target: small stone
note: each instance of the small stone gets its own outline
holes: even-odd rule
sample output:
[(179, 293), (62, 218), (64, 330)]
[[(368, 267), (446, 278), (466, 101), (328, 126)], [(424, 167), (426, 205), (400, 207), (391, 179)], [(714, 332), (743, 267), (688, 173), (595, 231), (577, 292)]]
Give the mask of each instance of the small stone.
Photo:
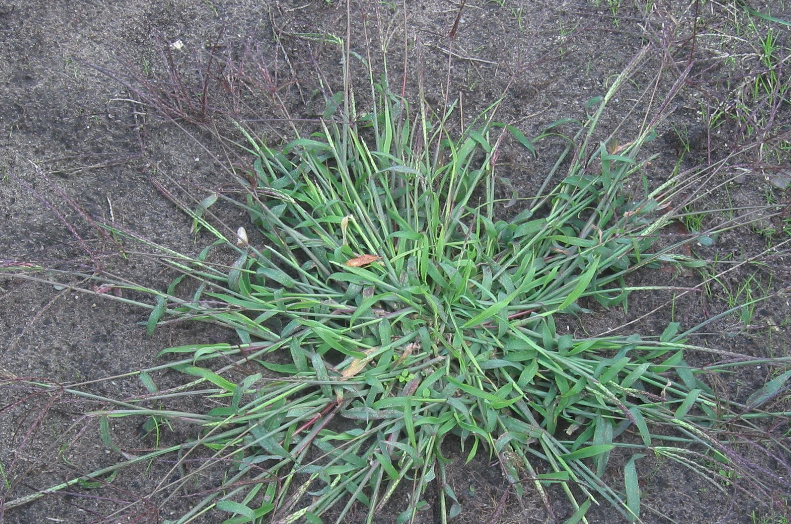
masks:
[(791, 172), (786, 171), (782, 171), (772, 175), (768, 177), (768, 181), (775, 187), (779, 189), (784, 190), (791, 184)]

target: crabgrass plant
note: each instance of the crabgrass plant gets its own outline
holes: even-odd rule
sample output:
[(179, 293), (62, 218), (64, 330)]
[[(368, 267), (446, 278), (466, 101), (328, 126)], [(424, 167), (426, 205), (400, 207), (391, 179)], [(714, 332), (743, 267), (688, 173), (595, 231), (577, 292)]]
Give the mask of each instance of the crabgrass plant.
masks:
[[(144, 416), (151, 431), (169, 420), (195, 423), (203, 430), (194, 440), (133, 458), (91, 474), (97, 476), (169, 454), (201, 457), (206, 463), (159, 489), (173, 491), (213, 464), (226, 468), (222, 487), (211, 490), (175, 523), (192, 522), (213, 509), (226, 513), (226, 522), (345, 522), (354, 506), (365, 506), (364, 522), (371, 522), (386, 506), (398, 523), (410, 522), (433, 501), (443, 522), (462, 512), (461, 504), (448, 479), (447, 441), (457, 441), (467, 462), (482, 454), (497, 462), (515, 495), (534, 490), (552, 513), (549, 497), (563, 492), (573, 508), (570, 522), (583, 521), (591, 504), (610, 503), (628, 521), (640, 520), (639, 463), (646, 452), (676, 459), (716, 482), (717, 471), (731, 472), (737, 465), (715, 430), (732, 405), (718, 398), (685, 361), (685, 351), (696, 350), (673, 323), (659, 335), (636, 334), (579, 338), (557, 328), (559, 315), (585, 314), (584, 304), (627, 305), (627, 274), (646, 265), (692, 263), (668, 248), (652, 249), (661, 227), (674, 217), (669, 211), (673, 182), (636, 197), (623, 189), (641, 170), (640, 149), (653, 133), (648, 125), (634, 141), (614, 152), (591, 138), (606, 104), (629, 74), (625, 72), (593, 109), (563, 155), (571, 159), (568, 174), (547, 178), (560, 181), (509, 221), (497, 219), (495, 160), (501, 141), (509, 135), (532, 151), (533, 143), (513, 127), (494, 122), (494, 107), (456, 138), (448, 130), (453, 107), (437, 118), (423, 104), (416, 113), (384, 84), (377, 86), (373, 112), (355, 116), (352, 97), (344, 97), (345, 113), (322, 121), (320, 130), (275, 150), (245, 132), (255, 168), (244, 199), (232, 202), (248, 211), (253, 226), (228, 236), (208, 220), (206, 210), (219, 196), (208, 197), (191, 216), (218, 239), (196, 258), (164, 250), (166, 262), (183, 273), (166, 292), (147, 290), (158, 298), (148, 321), (149, 330), (168, 317), (214, 322), (235, 329), (242, 344), (191, 344), (162, 351), (172, 361), (161, 366), (195, 377), (178, 392), (157, 390), (151, 369), (138, 374), (150, 393), (97, 412), (104, 441), (113, 447), (109, 422), (120, 417)], [(212, 408), (198, 414), (166, 409), (161, 405), (183, 396), (210, 398)], [(223, 268), (206, 261), (218, 245), (235, 250), (234, 262)], [(761, 406), (788, 378), (788, 373), (751, 398), (751, 407)], [(604, 481), (612, 453), (620, 453), (621, 477)], [(189, 277), (200, 283), (188, 299), (176, 297)], [(392, 498), (399, 488), (407, 493), (400, 508)], [(49, 489), (56, 492), (77, 480)]]

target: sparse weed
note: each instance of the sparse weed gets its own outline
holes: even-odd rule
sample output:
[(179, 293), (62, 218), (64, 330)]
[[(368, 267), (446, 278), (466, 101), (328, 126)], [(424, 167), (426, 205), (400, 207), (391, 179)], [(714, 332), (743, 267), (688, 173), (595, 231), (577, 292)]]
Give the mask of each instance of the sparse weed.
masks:
[(759, 144), (756, 162), (762, 163), (770, 160), (782, 165), (785, 147), (783, 133), (776, 133), (779, 113), (789, 102), (789, 89), (791, 82), (786, 66), (791, 57), (791, 52), (780, 38), (780, 34), (774, 27), (759, 24), (760, 19), (748, 14), (741, 14), (746, 22), (736, 27), (737, 36), (729, 35), (721, 37), (733, 47), (727, 52), (721, 53), (732, 72), (731, 77), (726, 80), (729, 85), (729, 96), (714, 109), (705, 111), (709, 116), (709, 126), (713, 129), (719, 127), (727, 120), (734, 124), (736, 133), (734, 138), (740, 143), (758, 139)]
[(80, 78), (80, 72), (78, 62), (71, 57), (66, 57), (64, 63), (64, 68), (72, 75), (74, 79), (79, 80)]
[(559, 46), (560, 46), (558, 52), (561, 57), (565, 55), (568, 51), (566, 44), (570, 37), (578, 28), (580, 24), (576, 24), (572, 27), (567, 27), (563, 25), (560, 25), (559, 30), (559, 37), (560, 35)]
[(698, 213), (692, 210), (687, 206), (684, 210), (684, 227), (686, 227), (688, 232), (696, 233), (703, 230), (703, 220), (707, 213)]
[(789, 521), (787, 517), (782, 515), (777, 514), (773, 514), (763, 515), (756, 511), (751, 512), (752, 524), (789, 524)]
[(693, 233), (701, 232), (703, 229), (703, 223), (706, 213), (693, 210), (691, 206), (686, 206), (683, 211), (683, 219), (686, 230)]
[(621, 5), (621, 0), (594, 0), (594, 4), (598, 7), (605, 5), (609, 8), (612, 17), (613, 23), (617, 29), (620, 25), (619, 16), (619, 12)]
[(9, 478), (7, 476), (2, 461), (0, 461), (0, 476), (2, 479), (6, 491), (10, 490), (11, 486), (11, 482)]
[(621, 0), (607, 0), (613, 19), (613, 23), (617, 29), (619, 25), (618, 13), (621, 6)]
[(729, 306), (736, 307), (740, 303), (739, 319), (745, 327), (751, 326), (755, 310), (760, 299), (768, 294), (767, 289), (771, 289), (771, 277), (765, 287), (757, 278), (756, 273), (752, 273), (737, 288), (733, 298), (729, 302)]
[(771, 285), (772, 276), (769, 276), (769, 281), (765, 283), (761, 282), (758, 272), (754, 272), (733, 286), (720, 276), (707, 269), (701, 269), (700, 271), (704, 278), (704, 286), (707, 296), (715, 296), (715, 290), (712, 284), (716, 284), (718, 290), (724, 294), (727, 307), (739, 320), (743, 327), (747, 328), (751, 326), (757, 305), (768, 296)]
[(523, 22), (523, 18), (524, 8), (520, 6), (521, 7), (517, 7), (511, 8), (511, 15), (515, 18), (518, 27), (520, 31), (524, 31)]
[(205, 5), (213, 12), (215, 16), (219, 17), (220, 16), (219, 12), (214, 4), (209, 0), (203, 0), (204, 4)]

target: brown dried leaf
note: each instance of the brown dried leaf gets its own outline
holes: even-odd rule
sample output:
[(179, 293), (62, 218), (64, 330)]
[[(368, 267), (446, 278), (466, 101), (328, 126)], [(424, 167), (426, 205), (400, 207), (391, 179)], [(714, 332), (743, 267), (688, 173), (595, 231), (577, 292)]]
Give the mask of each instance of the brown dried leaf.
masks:
[(414, 350), (422, 348), (420, 342), (414, 342), (407, 345), (404, 350), (401, 356), (397, 360), (395, 364), (396, 366), (400, 364), (405, 360), (412, 354)]
[(344, 380), (348, 379), (355, 376), (370, 362), (372, 358), (370, 355), (380, 348), (374, 347), (363, 352), (368, 356), (361, 359), (356, 357), (349, 366), (342, 372), (342, 376)]
[(621, 145), (617, 144), (617, 140), (613, 140), (613, 142), (608, 147), (608, 153), (611, 155), (615, 155), (621, 152), (629, 147), (634, 144), (634, 141), (631, 141), (625, 144)]
[(382, 259), (382, 257), (374, 255), (365, 254), (354, 258), (347, 261), (345, 265), (349, 267), (361, 267), (365, 266)]

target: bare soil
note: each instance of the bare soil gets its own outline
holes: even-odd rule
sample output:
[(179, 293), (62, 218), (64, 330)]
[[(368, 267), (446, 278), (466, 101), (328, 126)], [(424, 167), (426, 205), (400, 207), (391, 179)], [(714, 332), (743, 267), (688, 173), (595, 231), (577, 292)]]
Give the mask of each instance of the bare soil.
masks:
[[(146, 310), (61, 285), (81, 282), (74, 272), (113, 274), (163, 290), (174, 276), (142, 258), (120, 255), (118, 245), (94, 224), (105, 221), (186, 253), (197, 254), (209, 239), (190, 233), (191, 222), (154, 185), (216, 189), (231, 181), (215, 158), (223, 149), (189, 122), (216, 111), (232, 111), (277, 144), (289, 130), (270, 98), (280, 96), (294, 117), (309, 119), (324, 110), (317, 71), (323, 72), (324, 88), (341, 88), (340, 52), (329, 43), (331, 34), (346, 38), (347, 12), (344, 2), (221, 0), (85, 0), (10, 0), (0, 5), (0, 267), (23, 264), (71, 271), (71, 276), (36, 271), (37, 282), (0, 274), (0, 371), (5, 379), (0, 396), (0, 523), (162, 522), (189, 507), (190, 497), (222, 479), (206, 474), (207, 486), (193, 486), (167, 501), (146, 498), (164, 478), (178, 474), (166, 463), (153, 463), (125, 472), (101, 486), (75, 486), (12, 509), (2, 505), (114, 461), (114, 452), (101, 440), (97, 421), (84, 416), (85, 402), (34, 395), (13, 377), (63, 384), (119, 377), (95, 383), (97, 394), (125, 397), (141, 393), (141, 383), (122, 379), (124, 373), (153, 365), (160, 349), (188, 342), (231, 340), (234, 335), (210, 326), (176, 325), (145, 334)], [(627, 140), (640, 125), (649, 92), (662, 99), (692, 61), (692, 67), (655, 142), (649, 184), (659, 185), (674, 171), (714, 165), (740, 146), (756, 143), (711, 180), (711, 192), (695, 210), (732, 209), (705, 216), (703, 227), (712, 227), (767, 203), (788, 201), (782, 178), (789, 175), (789, 151), (761, 156), (789, 134), (791, 116), (787, 102), (773, 109), (767, 135), (729, 118), (714, 130), (709, 125), (714, 110), (734, 107), (763, 70), (743, 11), (731, 2), (592, 2), (587, 0), (467, 2), (462, 11), (453, 1), (419, 0), (380, 4), (378, 21), (372, 8), (351, 7), (352, 49), (364, 57), (376, 23), (386, 28), (391, 78), (406, 74), (407, 95), (415, 97), (422, 76), (427, 103), (440, 109), (449, 85), (451, 98), (460, 98), (465, 124), (505, 94), (495, 120), (514, 123), (530, 137), (560, 118), (585, 119), (585, 102), (602, 94), (644, 45), (655, 48), (608, 110), (601, 128)], [(711, 246), (696, 245), (690, 255), (732, 262), (733, 269), (709, 288), (635, 294), (627, 312), (597, 309), (571, 327), (594, 335), (634, 320), (624, 330), (656, 335), (673, 319), (688, 328), (726, 310), (732, 298), (745, 302), (745, 281), (755, 293), (778, 294), (759, 304), (745, 323), (732, 313), (708, 325), (702, 344), (759, 357), (789, 356), (791, 308), (782, 292), (791, 286), (784, 241), (789, 240), (784, 217), (757, 210), (755, 225), (720, 234)], [(782, 500), (757, 502), (741, 491), (740, 478), (732, 479), (723, 492), (690, 470), (652, 456), (639, 463), (646, 522), (752, 523), (761, 516), (782, 515)], [(552, 522), (546, 507), (536, 495), (516, 502), (495, 462), (482, 457), (465, 466), (461, 450), (448, 449), (455, 460), (450, 482), (465, 508), (456, 522)], [(161, 109), (179, 100), (176, 70), (193, 94), (200, 93), (202, 73), (215, 52), (230, 64), (258, 71), (259, 87), (271, 97), (223, 95), (220, 88), (194, 107), (169, 106), (179, 126), (139, 102), (139, 90), (160, 96)], [(504, 147), (499, 169), (523, 199), (538, 190), (563, 140), (541, 141), (536, 160), (514, 145)], [(766, 365), (733, 374), (711, 375), (711, 383), (726, 397), (744, 400), (779, 371)], [(695, 288), (703, 279), (697, 272), (645, 271), (634, 284)], [(112, 426), (113, 442), (129, 452), (152, 445), (130, 421)], [(758, 35), (773, 27), (783, 58), (791, 52), (790, 28), (752, 17)], [(755, 10), (791, 20), (791, 3), (750, 1)], [(753, 456), (757, 465), (781, 474), (790, 457)], [(604, 505), (589, 512), (589, 522), (620, 522), (618, 515)], [(559, 493), (552, 508), (559, 523), (574, 513)], [(163, 444), (191, 431), (177, 426), (163, 435)], [(226, 222), (243, 225), (243, 215), (222, 209)], [(780, 421), (767, 431), (788, 435), (788, 423)], [(439, 522), (436, 510), (421, 513), (421, 522)], [(156, 380), (177, 384), (183, 378), (165, 373)], [(220, 513), (207, 513), (202, 522), (222, 522)], [(707, 365), (710, 356), (689, 357), (694, 365)], [(381, 515), (381, 522), (394, 522), (398, 496), (391, 515)], [(769, 106), (755, 101), (754, 117)], [(684, 224), (665, 235), (687, 234)], [(123, 298), (151, 301), (131, 292)], [(788, 72), (776, 70), (788, 87)], [(762, 252), (761, 265), (748, 263)]]

